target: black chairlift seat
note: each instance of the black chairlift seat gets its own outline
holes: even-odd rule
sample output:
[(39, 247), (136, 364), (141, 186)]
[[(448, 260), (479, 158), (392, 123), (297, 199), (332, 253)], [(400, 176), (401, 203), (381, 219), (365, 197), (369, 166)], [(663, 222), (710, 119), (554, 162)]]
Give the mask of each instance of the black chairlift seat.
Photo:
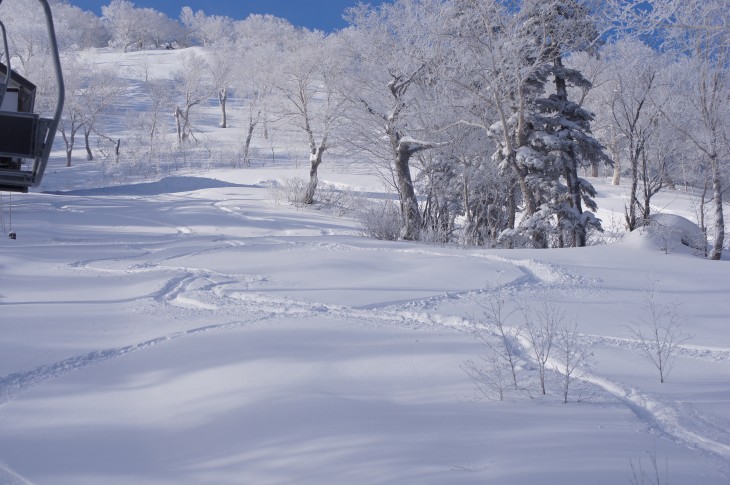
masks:
[[(56, 107), (53, 118), (44, 118), (33, 112), (36, 90), (36, 85), (13, 71), (4, 64), (0, 63), (0, 191), (27, 192), (29, 187), (37, 186), (41, 181), (49, 158), (57, 128), (61, 117), (64, 100), (64, 86), (57, 44), (50, 7), (47, 0), (39, 0), (44, 10), (58, 88)], [(5, 49), (5, 58), (9, 63), (9, 58), (4, 26), (0, 21)]]

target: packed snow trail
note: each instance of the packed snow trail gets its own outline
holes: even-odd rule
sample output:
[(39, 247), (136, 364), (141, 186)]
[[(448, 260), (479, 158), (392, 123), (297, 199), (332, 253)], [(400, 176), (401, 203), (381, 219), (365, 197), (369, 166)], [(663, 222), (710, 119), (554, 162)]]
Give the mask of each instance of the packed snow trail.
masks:
[(701, 450), (709, 453), (722, 460), (722, 466), (726, 473), (730, 473), (730, 444), (719, 442), (707, 436), (701, 435), (684, 426), (679, 422), (677, 414), (678, 410), (638, 389), (634, 388), (628, 390), (619, 385), (604, 378), (588, 374), (584, 377), (585, 381), (598, 386), (617, 398), (636, 414), (636, 416), (647, 424), (656, 432), (663, 434), (684, 444), (690, 448)]

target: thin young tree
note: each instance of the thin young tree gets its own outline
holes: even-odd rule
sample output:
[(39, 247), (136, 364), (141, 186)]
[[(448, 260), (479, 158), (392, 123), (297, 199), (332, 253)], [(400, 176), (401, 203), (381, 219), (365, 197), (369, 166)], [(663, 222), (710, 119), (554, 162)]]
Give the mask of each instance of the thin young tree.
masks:
[(66, 167), (72, 167), (72, 159), (77, 133), (84, 127), (84, 111), (83, 107), (84, 99), (84, 89), (90, 80), (85, 75), (85, 70), (81, 61), (76, 56), (69, 56), (64, 65), (64, 77), (66, 92), (61, 121), (58, 128), (64, 143), (66, 159)]
[(564, 321), (556, 328), (554, 342), (556, 363), (554, 367), (557, 377), (557, 384), (563, 399), (563, 403), (568, 403), (572, 392), (574, 394), (576, 385), (580, 383), (585, 374), (591, 354), (581, 343), (577, 325), (575, 321), (571, 323)]
[(536, 364), (537, 364), (540, 383), (540, 390), (543, 395), (547, 394), (546, 378), (552, 350), (555, 344), (556, 334), (565, 320), (565, 312), (554, 305), (544, 301), (538, 308), (533, 310), (531, 306), (525, 306), (522, 310), (525, 321), (524, 328), (524, 334), (527, 339)]
[[(491, 293), (486, 303), (482, 305), (484, 312), (484, 329), (487, 333), (475, 328), (474, 336), (486, 346), (492, 356), (502, 361), (501, 366), (508, 369), (513, 389), (519, 390), (521, 386), (518, 379), (521, 360), (518, 342), (522, 331), (521, 327), (508, 326), (508, 321), (514, 313), (514, 310), (509, 310), (505, 296), (501, 290), (498, 289)], [(496, 336), (496, 345), (492, 340)]]
[(207, 64), (210, 70), (212, 83), (216, 93), (221, 111), (221, 120), (219, 124), (221, 128), (228, 128), (227, 104), (230, 90), (235, 81), (237, 74), (234, 68), (234, 63), (230, 60), (235, 57), (236, 50), (233, 43), (219, 42), (209, 49), (207, 57)]
[(628, 330), (637, 343), (642, 357), (649, 362), (657, 369), (660, 383), (664, 383), (673, 368), (679, 346), (691, 337), (683, 331), (683, 317), (677, 304), (664, 304), (659, 302), (659, 291), (657, 281), (648, 279), (647, 286), (642, 295), (643, 305), (643, 315), (629, 325)]
[(492, 346), (487, 346), (484, 353), (479, 356), (479, 361), (467, 360), (462, 367), (474, 384), (476, 388), (482, 395), (488, 399), (492, 399), (495, 395), (499, 401), (503, 401), (507, 392), (513, 387), (511, 368), (505, 360), (503, 354), (496, 348)]

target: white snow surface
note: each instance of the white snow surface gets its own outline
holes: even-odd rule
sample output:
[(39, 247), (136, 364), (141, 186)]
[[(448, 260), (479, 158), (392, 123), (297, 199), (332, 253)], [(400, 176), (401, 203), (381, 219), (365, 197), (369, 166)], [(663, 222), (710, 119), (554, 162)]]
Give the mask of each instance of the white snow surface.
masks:
[[(265, 182), (307, 172), (305, 167), (256, 166), (235, 170), (182, 171), (159, 180), (101, 188), (93, 184), (93, 163), (80, 162), (65, 170), (59, 154), (46, 175), (42, 192), (12, 195), (12, 227), (18, 239), (0, 237), (0, 483), (105, 484), (289, 483), (508, 484), (630, 484), (638, 464), (646, 472), (654, 455), (664, 478), (675, 484), (730, 484), (730, 284), (728, 260), (708, 262), (680, 244), (666, 254), (650, 238), (635, 234), (612, 244), (564, 250), (497, 250), (376, 241), (362, 236), (351, 216), (275, 203)], [(483, 400), (461, 366), (486, 352), (469, 331), (497, 289), (512, 302), (550, 301), (577, 322), (582, 344), (592, 352), (591, 367), (584, 370), (585, 398), (565, 404), (555, 388), (546, 396), (509, 395), (505, 401)], [(668, 382), (660, 385), (656, 370), (642, 358), (627, 326), (642, 314), (642, 293), (649, 280), (658, 281), (661, 303), (679, 303), (690, 340), (681, 346)], [(330, 171), (325, 160), (319, 180), (371, 194), (382, 192), (376, 178), (358, 169)], [(593, 178), (604, 223), (621, 216), (625, 189)], [(683, 191), (666, 191), (655, 198), (663, 213), (691, 217), (691, 200)]]

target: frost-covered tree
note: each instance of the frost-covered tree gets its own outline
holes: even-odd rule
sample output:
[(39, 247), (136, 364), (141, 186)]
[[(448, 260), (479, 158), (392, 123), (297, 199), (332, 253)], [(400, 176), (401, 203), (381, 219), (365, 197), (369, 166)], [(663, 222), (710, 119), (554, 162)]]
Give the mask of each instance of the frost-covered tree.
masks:
[(0, 18), (6, 28), (12, 67), (28, 78), (34, 80), (40, 75), (47, 66), (47, 59), (50, 54), (50, 43), (43, 11), (39, 7), (37, 0), (14, 0), (0, 3)]
[(513, 12), (499, 1), (455, 0), (450, 18), (453, 25), (448, 32), (452, 41), (448, 77), (452, 86), (462, 93), (467, 108), (463, 114), (464, 123), (479, 129), (489, 137), (496, 148), (492, 160), (507, 181), (504, 199), (493, 202), (507, 208), (507, 228), (514, 229), (516, 224), (518, 203), (522, 203), (526, 212), (533, 213), (537, 210), (537, 205), (527, 182), (527, 170), (517, 163), (517, 147), (524, 142), (524, 116), (530, 99), (535, 96), (535, 91), (526, 79), (539, 67), (534, 63), (527, 65), (521, 53), (524, 38), (519, 35), (519, 22)]
[(233, 20), (228, 17), (215, 15), (207, 16), (203, 10), (193, 11), (189, 6), (184, 6), (181, 11), (180, 17), (180, 21), (183, 26), (185, 39), (187, 45), (200, 45), (204, 47), (209, 47), (220, 42), (227, 43), (235, 42), (235, 30)]
[(592, 136), (589, 126), (594, 116), (569, 98), (569, 86), (587, 87), (590, 83), (578, 70), (565, 67), (562, 59), (567, 53), (589, 50), (598, 37), (589, 11), (581, 4), (571, 0), (543, 2), (526, 1), (516, 6), (497, 1), (456, 0), (454, 12), (457, 25), (452, 36), (468, 54), (461, 68), (458, 85), (474, 99), (474, 104), (484, 106), (481, 119), (474, 117), (468, 122), (485, 129), (498, 147), (493, 158), (503, 172), (510, 172), (520, 193), (511, 193), (511, 210), (516, 210), (520, 201), (524, 209), (518, 227), (510, 223), (511, 228), (502, 234), (502, 239), (509, 244), (527, 244), (537, 247), (547, 247), (553, 234), (556, 245), (585, 245), (587, 229), (601, 225), (592, 214), (594, 191), (590, 183), (578, 176), (578, 169), (606, 158), (599, 143)]
[(87, 60), (83, 60), (76, 56), (67, 55), (64, 60), (64, 77), (66, 90), (64, 107), (61, 122), (58, 129), (64, 143), (67, 167), (72, 166), (73, 151), (75, 147), (77, 135), (81, 132), (84, 136), (84, 143), (88, 160), (93, 160), (93, 153), (90, 146), (90, 137), (92, 133), (99, 131), (98, 126), (101, 115), (112, 106), (114, 102), (125, 89), (124, 85), (120, 82), (117, 73), (109, 69), (104, 69)]
[[(588, 228), (600, 228), (600, 222), (592, 215), (596, 208), (594, 200), (595, 191), (590, 183), (579, 176), (579, 168), (588, 167), (596, 160), (606, 159), (603, 148), (592, 135), (590, 125), (594, 116), (568, 97), (568, 86), (588, 88), (590, 84), (580, 71), (565, 67), (562, 60), (566, 53), (589, 50), (597, 40), (598, 35), (589, 11), (580, 3), (574, 0), (553, 0), (548, 2), (524, 1), (521, 13), (526, 16), (521, 31), (532, 40), (532, 45), (528, 45), (528, 56), (535, 56), (535, 61), (544, 63), (529, 81), (538, 85), (542, 83), (546, 93), (535, 98), (526, 114), (526, 141), (518, 150), (518, 159), (533, 170), (536, 177), (531, 177), (530, 184), (540, 204), (539, 210), (526, 216), (520, 224), (522, 230), (534, 224), (541, 228), (532, 232), (534, 237), (541, 232), (547, 233), (552, 226), (560, 245), (585, 246)], [(547, 81), (552, 81), (553, 86), (548, 87)]]
[(231, 60), (235, 58), (237, 50), (234, 44), (220, 42), (208, 51), (206, 57), (207, 65), (210, 71), (210, 75), (218, 100), (221, 111), (221, 120), (219, 126), (222, 128), (228, 128), (227, 104), (230, 90), (238, 74), (235, 69), (235, 63)]
[(136, 10), (137, 21), (139, 24), (141, 43), (140, 48), (150, 45), (157, 49), (172, 43), (182, 36), (183, 28), (178, 22), (168, 17), (163, 13), (151, 8), (142, 8)]
[[(653, 162), (662, 148), (659, 144), (668, 142), (662, 135), (663, 126), (662, 109), (672, 97), (666, 95), (668, 79), (666, 73), (668, 65), (661, 55), (639, 40), (624, 39), (602, 50), (602, 61), (607, 67), (607, 76), (596, 91), (588, 94), (587, 104), (601, 114), (602, 136), (614, 157), (614, 162), (620, 168), (622, 159), (627, 162), (630, 178), (629, 200), (625, 208), (625, 219), (629, 230), (635, 229), (648, 215), (650, 198), (660, 189), (665, 178), (662, 173), (658, 178), (654, 177)], [(667, 158), (661, 157), (660, 163), (664, 163)]]
[(122, 49), (125, 53), (132, 46), (140, 44), (141, 32), (139, 28), (137, 16), (133, 2), (126, 0), (112, 0), (110, 4), (102, 7), (102, 19), (106, 24), (111, 36), (110, 45)]
[(117, 71), (112, 68), (104, 68), (97, 65), (93, 65), (86, 69), (84, 74), (87, 80), (80, 93), (81, 97), (80, 109), (82, 116), (85, 147), (87, 160), (91, 161), (94, 157), (91, 147), (90, 138), (93, 132), (103, 139), (110, 139), (104, 132), (104, 128), (100, 126), (104, 114), (114, 107), (114, 104), (127, 89), (125, 83), (121, 80)]
[[(94, 13), (66, 3), (58, 3), (53, 6), (53, 16), (60, 51), (64, 51), (75, 48), (81, 49), (107, 46), (110, 39), (108, 30)], [(33, 0), (34, 5), (39, 3)]]
[(590, 362), (591, 354), (582, 344), (577, 322), (561, 321), (556, 327), (553, 339), (554, 350), (550, 353), (555, 357), (556, 384), (563, 398), (563, 403), (568, 403), (571, 395), (578, 393), (578, 401), (582, 390), (587, 369)]
[(607, 12), (615, 27), (623, 29), (623, 33), (651, 35), (663, 49), (678, 54), (684, 64), (680, 99), (684, 106), (667, 119), (675, 129), (700, 155), (712, 187), (712, 198), (714, 207), (712, 247), (709, 258), (720, 261), (725, 241), (725, 228), (723, 198), (727, 182), (724, 174), (730, 155), (730, 121), (727, 114), (730, 110), (730, 77), (727, 72), (730, 61), (730, 32), (727, 27), (730, 22), (730, 13), (725, 0), (662, 0), (632, 1), (609, 0)]
[[(352, 137), (352, 142), (384, 163), (399, 196), (402, 221), (401, 238), (408, 240), (418, 239), (422, 228), (422, 219), (411, 172), (411, 159), (415, 155), (438, 145), (437, 135), (431, 130), (432, 121), (419, 116), (424, 91), (429, 89), (435, 81), (433, 75), (439, 54), (439, 38), (435, 33), (439, 31), (440, 1), (435, 1), (399, 0), (391, 4), (383, 4), (376, 8), (361, 5), (349, 11), (349, 19), (353, 28), (346, 34), (353, 49), (352, 84), (349, 90), (352, 102), (362, 110), (360, 114), (354, 113), (350, 116), (357, 121)], [(381, 145), (384, 138), (387, 145)]]
[(126, 52), (133, 47), (139, 50), (143, 49), (148, 45), (158, 48), (165, 44), (173, 41), (182, 34), (182, 28), (178, 23), (157, 10), (149, 8), (136, 8), (133, 2), (126, 0), (112, 0), (110, 4), (102, 7), (102, 18), (111, 36), (110, 45), (121, 49)]
[(83, 126), (83, 98), (84, 88), (88, 85), (88, 80), (83, 77), (84, 68), (77, 57), (70, 56), (65, 59), (64, 68), (64, 82), (66, 90), (64, 103), (61, 120), (58, 127), (58, 131), (61, 135), (64, 143), (66, 158), (66, 167), (72, 167), (72, 156), (77, 133)]
[[(243, 163), (249, 165), (251, 157), (251, 145), (254, 132), (261, 122), (266, 125), (268, 108), (271, 101), (275, 82), (279, 77), (280, 66), (274, 61), (286, 47), (285, 40), (291, 38), (295, 32), (294, 27), (286, 21), (270, 15), (250, 15), (248, 18), (235, 24), (235, 58), (233, 88), (237, 96), (244, 103), (245, 117), (243, 144)], [(264, 130), (264, 136), (268, 138), (268, 130)]]
[(318, 170), (323, 160), (324, 153), (331, 148), (333, 141), (333, 134), (343, 113), (343, 109), (346, 99), (342, 94), (341, 85), (343, 70), (342, 55), (338, 51), (340, 44), (336, 37), (326, 37), (320, 32), (300, 31), (288, 40), (292, 42), (280, 58), (282, 67), (280, 77), (275, 86), (285, 100), (282, 115), (292, 121), (305, 136), (309, 152), (309, 183), (304, 195), (303, 204), (312, 204), (318, 183)]
[(686, 317), (681, 314), (676, 304), (664, 304), (659, 301), (660, 292), (656, 281), (649, 280), (647, 286), (642, 294), (643, 310), (641, 317), (629, 325), (628, 330), (638, 345), (639, 352), (644, 359), (649, 361), (658, 370), (660, 383), (664, 383), (672, 369), (680, 346), (691, 337), (683, 331), (683, 321)]
[(123, 121), (129, 135), (125, 136), (121, 149), (119, 139), (115, 140), (117, 154), (116, 158), (120, 158), (124, 165), (138, 173), (144, 174), (153, 173), (160, 164), (169, 150), (170, 144), (168, 140), (169, 128), (165, 122), (169, 108), (174, 104), (176, 95), (170, 80), (157, 78), (146, 75), (142, 78), (141, 93), (146, 107), (144, 111), (136, 113), (127, 113)]
[(199, 106), (210, 97), (213, 90), (208, 74), (205, 59), (193, 51), (182, 56), (181, 61), (181, 69), (175, 73), (173, 83), (178, 92), (178, 102), (174, 109), (174, 115), (178, 142), (181, 143), (195, 138), (191, 116), (195, 108)]

